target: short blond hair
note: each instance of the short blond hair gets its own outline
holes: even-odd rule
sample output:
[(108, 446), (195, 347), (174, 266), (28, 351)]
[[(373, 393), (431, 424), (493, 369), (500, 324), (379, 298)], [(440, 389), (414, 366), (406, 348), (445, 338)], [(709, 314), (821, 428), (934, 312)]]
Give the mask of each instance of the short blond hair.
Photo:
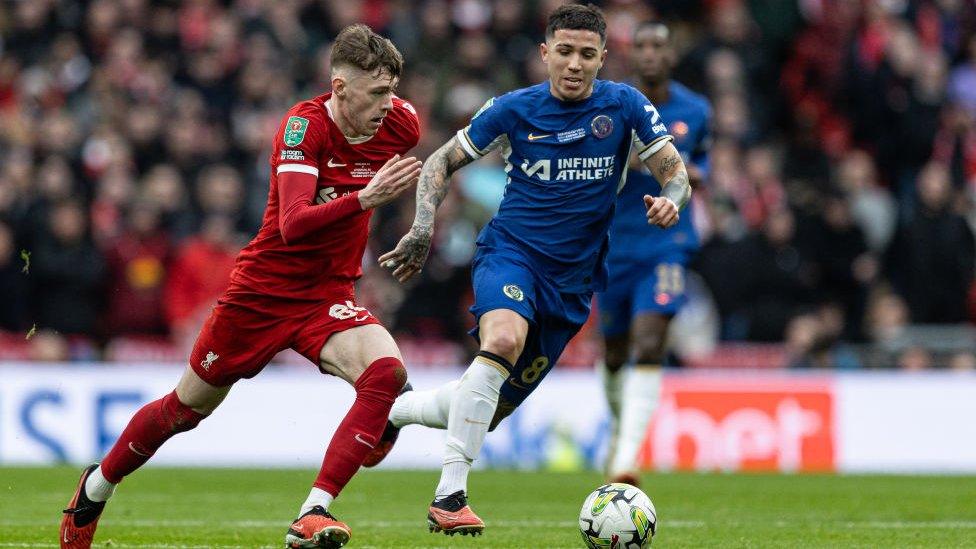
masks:
[(332, 48), (330, 60), (333, 68), (346, 66), (353, 67), (372, 73), (379, 73), (386, 69), (392, 77), (399, 78), (402, 72), (403, 64), (403, 57), (394, 44), (388, 39), (376, 33), (368, 26), (364, 24), (355, 24), (346, 27), (337, 35)]

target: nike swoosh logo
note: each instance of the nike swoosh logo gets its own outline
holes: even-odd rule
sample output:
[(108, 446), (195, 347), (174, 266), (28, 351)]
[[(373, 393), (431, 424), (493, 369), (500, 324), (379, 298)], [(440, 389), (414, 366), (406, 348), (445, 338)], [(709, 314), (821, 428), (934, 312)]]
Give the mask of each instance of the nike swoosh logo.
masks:
[(550, 134), (534, 135), (534, 134), (530, 132), (527, 137), (529, 141), (533, 141), (541, 139), (552, 136), (554, 134)]
[(437, 514), (441, 518), (446, 521), (453, 522), (459, 519), (461, 515), (457, 513), (452, 513), (441, 510), (436, 510), (435, 514)]
[(362, 438), (358, 432), (354, 436), (355, 440), (367, 446), (372, 449), (374, 446)]
[(332, 158), (330, 158), (327, 163), (327, 166), (331, 168), (336, 167), (343, 167), (348, 165), (344, 163), (334, 163)]
[(357, 317), (354, 320), (354, 321), (359, 322), (361, 322), (369, 318), (369, 315), (366, 315), (361, 318)]
[(64, 537), (63, 539), (64, 543), (70, 543), (68, 532), (65, 532)]
[(473, 420), (469, 418), (464, 418), (465, 422), (476, 424), (488, 425), (488, 422)]
[(140, 456), (147, 457), (151, 457), (151, 454), (147, 454), (140, 451), (135, 448), (132, 442), (128, 443), (128, 448), (134, 453)]

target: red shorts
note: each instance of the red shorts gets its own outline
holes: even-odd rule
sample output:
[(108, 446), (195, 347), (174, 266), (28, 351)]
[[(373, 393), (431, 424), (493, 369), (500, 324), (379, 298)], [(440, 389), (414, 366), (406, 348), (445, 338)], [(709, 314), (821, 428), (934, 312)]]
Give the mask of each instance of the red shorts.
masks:
[(231, 300), (228, 293), (220, 299), (202, 328), (190, 356), (190, 366), (207, 383), (220, 387), (230, 385), (242, 378), (251, 378), (258, 374), (279, 351), (292, 348), (318, 366), (320, 352), (331, 335), (354, 327), (380, 323), (369, 311), (356, 305), (354, 291), (350, 288), (322, 301), (308, 302), (284, 300), (260, 296), (235, 294)]

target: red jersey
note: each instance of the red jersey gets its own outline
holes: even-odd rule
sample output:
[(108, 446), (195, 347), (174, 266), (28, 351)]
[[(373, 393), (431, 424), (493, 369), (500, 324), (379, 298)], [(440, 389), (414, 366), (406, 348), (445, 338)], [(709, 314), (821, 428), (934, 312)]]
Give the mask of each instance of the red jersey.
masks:
[[(256, 293), (265, 296), (302, 300), (322, 300), (339, 288), (348, 287), (362, 274), (361, 263), (366, 244), (371, 210), (363, 211), (358, 201), (358, 191), (368, 183), (383, 164), (396, 154), (402, 155), (414, 147), (419, 139), (419, 122), (415, 109), (401, 98), (393, 97), (393, 108), (385, 117), (377, 133), (370, 138), (351, 141), (342, 134), (325, 102), (332, 96), (331, 92), (297, 104), (289, 110), (276, 133), (270, 162), (271, 168), (269, 197), (261, 228), (256, 236), (239, 254), (231, 279), (232, 285), (224, 300), (232, 301), (235, 295)], [(329, 219), (326, 225), (307, 234), (289, 231), (288, 221), (293, 211), (302, 210), (301, 215), (325, 213), (317, 208), (330, 208)], [(302, 197), (289, 196), (290, 189), (279, 188), (281, 174), (296, 172), (314, 175), (317, 179), (314, 191), (310, 188)], [(283, 197), (292, 204), (281, 204)]]

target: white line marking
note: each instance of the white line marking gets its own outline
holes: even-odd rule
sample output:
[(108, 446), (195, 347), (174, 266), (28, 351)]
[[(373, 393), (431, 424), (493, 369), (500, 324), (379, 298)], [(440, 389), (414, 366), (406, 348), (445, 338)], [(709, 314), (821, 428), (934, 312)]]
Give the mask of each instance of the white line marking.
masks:
[[(839, 527), (850, 528), (893, 529), (976, 529), (976, 520), (901, 521), (852, 521), (836, 523)], [(130, 519), (108, 518), (101, 525), (136, 527), (212, 527), (212, 521), (200, 519)], [(516, 528), (537, 527), (571, 528), (577, 526), (577, 521), (567, 520), (560, 521), (544, 520), (492, 520), (491, 524), (500, 527)], [(663, 519), (658, 525), (667, 528), (703, 528), (707, 526), (739, 527), (748, 526), (749, 522), (742, 521), (714, 522), (710, 523), (700, 520)], [(233, 528), (272, 528), (287, 525), (287, 521), (267, 520), (232, 520), (220, 522), (222, 526)], [(415, 526), (422, 523), (415, 520), (397, 520), (393, 521), (372, 521), (373, 525), (378, 528), (398, 528)], [(48, 526), (50, 521), (38, 520), (8, 520), (0, 519), (0, 526)], [(810, 524), (805, 521), (792, 521), (781, 520), (766, 524), (781, 528), (801, 528)], [(0, 541), (0, 547), (19, 547), (24, 545), (10, 544), (5, 545)]]
[[(213, 521), (200, 519), (178, 519), (174, 520), (158, 519), (126, 519), (108, 518), (101, 521), (100, 526), (153, 527), (213, 527)], [(578, 525), (578, 521), (516, 520), (492, 520), (491, 525), (501, 527), (517, 528), (538, 527), (572, 528)], [(287, 526), (286, 521), (263, 520), (244, 520), (230, 521), (224, 520), (220, 522), (221, 527), (238, 528), (270, 528)], [(399, 520), (397, 521), (374, 521), (370, 523), (376, 528), (399, 528), (423, 525), (423, 521), (411, 520)], [(6, 520), (0, 519), (0, 526), (45, 526), (51, 523), (41, 520)], [(671, 520), (666, 523), (668, 527), (677, 528), (698, 528), (706, 526), (704, 521), (677, 520)]]
[[(256, 548), (248, 545), (193, 545), (166, 543), (124, 543), (112, 542), (111, 547), (131, 547), (135, 548), (150, 547), (165, 549), (268, 549), (282, 547), (279, 545), (260, 545)], [(0, 547), (61, 547), (56, 543), (45, 543), (41, 542), (25, 543), (10, 543), (0, 542)], [(94, 543), (98, 546), (98, 541)]]
[(871, 521), (851, 522), (841, 523), (844, 527), (853, 528), (901, 529), (922, 528), (949, 529), (972, 529), (976, 528), (976, 521), (970, 521), (962, 520), (958, 521), (948, 520), (940, 521)]
[[(281, 546), (278, 544), (257, 546), (227, 545), (198, 545), (176, 544), (157, 543), (141, 544), (134, 544), (113, 542), (110, 546), (114, 548), (151, 549), (277, 549)], [(59, 544), (41, 542), (27, 543), (20, 543), (0, 542), (0, 547), (7, 548), (58, 548)], [(429, 549), (457, 549), (449, 546), (430, 546), (424, 545)], [(357, 545), (361, 549), (379, 549), (380, 546), (366, 545)], [(550, 549), (576, 549), (576, 546), (555, 546)]]
[[(976, 529), (976, 520), (900, 521), (876, 521), (852, 521), (837, 523), (841, 528), (894, 529)], [(114, 526), (149, 527), (212, 527), (212, 520), (170, 520), (110, 519), (104, 523)], [(198, 545), (157, 543), (131, 544), (115, 542), (112, 547), (124, 549), (242, 549), (246, 546), (228, 545)], [(490, 523), (498, 527), (518, 528), (533, 527), (547, 527), (570, 528), (577, 526), (577, 521), (515, 520), (495, 520)], [(283, 526), (284, 521), (258, 520), (241, 520), (237, 521), (222, 521), (222, 526), (237, 528), (274, 528)], [(710, 524), (700, 520), (674, 520), (659, 521), (659, 528), (668, 529), (703, 528)], [(40, 542), (25, 543), (11, 542), (0, 542), (0, 548), (57, 548), (60, 544)], [(374, 526), (378, 528), (398, 528), (418, 526), (417, 520), (375, 521)], [(0, 526), (50, 526), (50, 521), (32, 520), (0, 520)], [(802, 528), (810, 524), (804, 521), (780, 521), (770, 523), (779, 528)], [(747, 522), (737, 521), (710, 523), (714, 526), (733, 527), (749, 526)], [(259, 549), (280, 547), (275, 545), (261, 545)], [(361, 549), (376, 549), (376, 546), (363, 545)], [(249, 545), (246, 549), (255, 549)]]

